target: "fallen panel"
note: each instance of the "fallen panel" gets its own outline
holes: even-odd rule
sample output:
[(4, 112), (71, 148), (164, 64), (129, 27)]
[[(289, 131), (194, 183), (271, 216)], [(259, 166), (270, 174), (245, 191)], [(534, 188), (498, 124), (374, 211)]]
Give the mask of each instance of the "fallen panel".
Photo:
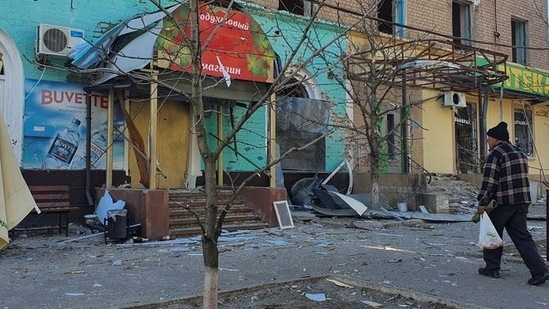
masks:
[(329, 216), (333, 216), (352, 217), (358, 217), (358, 215), (355, 210), (351, 209), (352, 208), (345, 209), (341, 209), (327, 208), (314, 205), (312, 205), (313, 210), (314, 210), (321, 214)]
[(394, 216), (400, 214), (400, 217), (406, 219), (421, 219), (427, 221), (451, 222), (467, 222), (471, 221), (471, 214), (445, 214), (427, 213), (415, 212), (411, 211), (403, 212), (391, 211), (387, 212)]
[(350, 207), (360, 216), (362, 216), (367, 209), (367, 207), (361, 202), (349, 196), (347, 196), (337, 192), (331, 192), (331, 194), (333, 194), (338, 197)]

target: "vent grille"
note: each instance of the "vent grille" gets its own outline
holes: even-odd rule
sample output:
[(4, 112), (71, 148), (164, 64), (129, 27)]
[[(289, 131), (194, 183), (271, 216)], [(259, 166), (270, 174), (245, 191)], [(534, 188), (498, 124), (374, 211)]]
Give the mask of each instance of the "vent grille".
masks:
[(44, 46), (53, 52), (57, 53), (62, 51), (66, 48), (68, 43), (68, 39), (65, 33), (59, 29), (52, 28), (45, 31), (43, 35), (43, 42)]

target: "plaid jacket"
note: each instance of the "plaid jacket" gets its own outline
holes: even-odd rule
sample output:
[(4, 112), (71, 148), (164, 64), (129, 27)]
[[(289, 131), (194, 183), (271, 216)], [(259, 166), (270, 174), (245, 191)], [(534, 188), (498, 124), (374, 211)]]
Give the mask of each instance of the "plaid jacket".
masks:
[(480, 205), (487, 205), (491, 199), (495, 199), (498, 204), (518, 204), (531, 203), (530, 189), (528, 175), (528, 162), (526, 154), (508, 142), (502, 142), (494, 147), (487, 157), (483, 169), (483, 180), (479, 194), (477, 198)]

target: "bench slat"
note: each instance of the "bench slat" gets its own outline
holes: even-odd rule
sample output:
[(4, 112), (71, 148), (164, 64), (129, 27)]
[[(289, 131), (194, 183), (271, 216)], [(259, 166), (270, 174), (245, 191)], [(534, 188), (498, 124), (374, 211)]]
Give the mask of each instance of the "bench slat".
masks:
[(69, 188), (68, 186), (64, 185), (45, 185), (41, 186), (29, 186), (30, 191), (33, 192), (41, 192), (45, 191), (46, 192), (50, 191), (67, 192)]
[(53, 213), (69, 212), (71, 211), (78, 210), (78, 207), (63, 207), (53, 208), (55, 209), (49, 208), (39, 207), (42, 212)]
[[(59, 233), (64, 227), (67, 237), (68, 235), (68, 213), (71, 211), (80, 209), (76, 206), (71, 206), (70, 202), (69, 187), (68, 185), (36, 185), (28, 187), (37, 205), (43, 213), (59, 214)], [(64, 224), (62, 222), (62, 217), (66, 218)]]
[(55, 208), (70, 207), (70, 202), (68, 201), (63, 202), (55, 201), (36, 201), (36, 204), (41, 208)]

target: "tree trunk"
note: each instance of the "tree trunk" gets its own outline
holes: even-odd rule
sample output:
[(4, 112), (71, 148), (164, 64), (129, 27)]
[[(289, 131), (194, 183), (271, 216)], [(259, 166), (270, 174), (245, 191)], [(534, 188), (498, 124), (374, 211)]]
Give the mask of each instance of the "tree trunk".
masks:
[[(379, 135), (378, 122), (379, 118), (377, 112), (373, 112), (370, 118), (371, 128), (369, 132), (370, 136), (369, 140), (370, 142), (370, 162), (371, 190), (371, 209), (380, 209), (379, 200), (379, 187), (380, 159), (381, 143)], [(377, 107), (372, 110), (377, 111), (378, 109), (378, 103), (377, 101), (371, 104)]]
[(218, 296), (217, 298), (218, 292), (217, 294), (218, 281), (219, 267), (212, 268), (205, 266), (204, 283), (203, 309), (213, 309), (217, 308), (217, 302)]
[(205, 160), (205, 182), (206, 204), (206, 212), (204, 222), (204, 230), (202, 236), (203, 259), (206, 272), (204, 278), (204, 289), (203, 308), (208, 309), (213, 309), (217, 308), (218, 294), (217, 296), (218, 285), (219, 253), (217, 243), (219, 235), (217, 227), (217, 217), (218, 213), (217, 198), (216, 164), (217, 158), (212, 157)]

